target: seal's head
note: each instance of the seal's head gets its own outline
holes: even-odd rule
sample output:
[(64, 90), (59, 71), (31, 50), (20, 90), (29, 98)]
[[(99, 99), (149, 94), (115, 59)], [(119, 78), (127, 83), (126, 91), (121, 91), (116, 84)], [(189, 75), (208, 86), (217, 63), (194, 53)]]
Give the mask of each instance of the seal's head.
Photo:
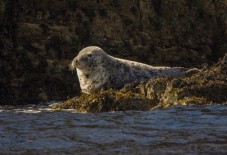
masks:
[(71, 70), (75, 70), (75, 68), (76, 68), (84, 72), (89, 72), (94, 70), (107, 56), (107, 54), (100, 48), (96, 46), (90, 46), (81, 50), (77, 56), (75, 57), (70, 66)]

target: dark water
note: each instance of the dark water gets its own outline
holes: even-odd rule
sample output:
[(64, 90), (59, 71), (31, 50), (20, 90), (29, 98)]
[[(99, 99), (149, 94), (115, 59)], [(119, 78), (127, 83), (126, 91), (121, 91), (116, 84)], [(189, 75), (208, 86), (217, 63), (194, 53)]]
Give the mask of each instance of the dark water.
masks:
[(227, 106), (219, 105), (214, 106), (198, 107), (183, 106), (170, 108), (163, 110), (157, 110), (145, 112), (137, 111), (117, 112), (93, 114), (85, 114), (77, 113), (72, 110), (66, 111), (51, 111), (50, 109), (39, 107), (32, 107), (13, 109), (0, 107), (0, 154), (227, 154)]

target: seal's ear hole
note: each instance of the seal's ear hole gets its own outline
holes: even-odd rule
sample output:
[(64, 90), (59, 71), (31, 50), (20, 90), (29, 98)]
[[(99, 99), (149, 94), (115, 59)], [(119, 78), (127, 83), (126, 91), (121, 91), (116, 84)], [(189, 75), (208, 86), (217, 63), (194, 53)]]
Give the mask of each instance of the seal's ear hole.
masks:
[(92, 57), (92, 55), (90, 54), (86, 55), (89, 57)]

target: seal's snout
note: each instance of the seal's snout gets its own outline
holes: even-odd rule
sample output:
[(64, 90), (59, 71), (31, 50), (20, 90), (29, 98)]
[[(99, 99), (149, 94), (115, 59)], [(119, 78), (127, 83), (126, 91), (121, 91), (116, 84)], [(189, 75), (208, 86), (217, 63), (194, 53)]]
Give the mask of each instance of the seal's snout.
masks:
[(74, 61), (75, 65), (78, 65), (79, 61), (80, 60), (76, 59)]
[(77, 57), (72, 61), (71, 66), (72, 64), (72, 68), (75, 68), (73, 69), (77, 68), (81, 69), (84, 68), (85, 63), (84, 63), (83, 59), (77, 58)]
[(75, 65), (74, 67), (73, 61), (70, 65), (69, 63), (69, 69), (70, 71), (74, 71), (75, 69)]
[(78, 67), (80, 63), (79, 62), (78, 58), (75, 58), (72, 63), (75, 67)]
[(69, 69), (72, 71), (74, 71), (76, 67), (77, 64), (75, 63), (78, 63), (78, 60), (74, 59), (69, 66)]

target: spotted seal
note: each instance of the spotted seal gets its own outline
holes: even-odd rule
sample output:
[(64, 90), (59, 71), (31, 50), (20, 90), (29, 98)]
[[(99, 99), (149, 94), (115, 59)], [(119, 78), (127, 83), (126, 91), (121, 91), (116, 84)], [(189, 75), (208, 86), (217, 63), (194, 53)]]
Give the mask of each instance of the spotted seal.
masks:
[(101, 89), (114, 88), (120, 88), (129, 83), (136, 81), (141, 82), (153, 78), (163, 76), (168, 76), (181, 77), (187, 75), (187, 69), (180, 67), (156, 67), (141, 63), (113, 57), (107, 54), (100, 48), (96, 46), (90, 46), (81, 50), (77, 56), (73, 60), (70, 66), (71, 69), (74, 70), (76, 69), (82, 91), (82, 92), (86, 93), (90, 93)]

